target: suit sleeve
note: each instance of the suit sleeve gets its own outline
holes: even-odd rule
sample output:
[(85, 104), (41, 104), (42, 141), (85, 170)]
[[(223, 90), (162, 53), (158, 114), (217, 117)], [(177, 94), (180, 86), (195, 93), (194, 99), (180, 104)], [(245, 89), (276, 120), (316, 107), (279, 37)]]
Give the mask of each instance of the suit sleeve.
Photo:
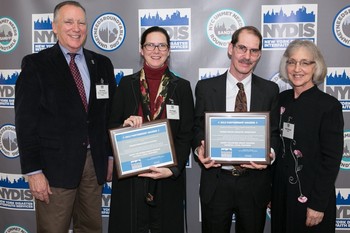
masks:
[(334, 186), (337, 176), (343, 153), (344, 143), (344, 135), (343, 131), (344, 123), (342, 112), (342, 107), (339, 102), (338, 102), (324, 114), (319, 133), (320, 141), (319, 140), (320, 152), (320, 161), (317, 172), (316, 179), (313, 185), (312, 192), (309, 204), (309, 208), (319, 211), (324, 212), (328, 204), (329, 197), (334, 194)]
[[(113, 105), (113, 99), (116, 91), (116, 87), (117, 87), (114, 75), (114, 69), (112, 64), (110, 60), (108, 58), (107, 61), (105, 63), (107, 67), (106, 68), (106, 74), (109, 85), (109, 97), (106, 114), (106, 129), (108, 129), (112, 109)], [(112, 152), (111, 147), (110, 140), (107, 140), (107, 156), (112, 156)], [(109, 138), (109, 135), (107, 135), (107, 138)], [(108, 133), (108, 130), (107, 131), (106, 133)]]
[(17, 139), (20, 156), (20, 158), (22, 173), (25, 174), (42, 169), (41, 163), (38, 130), (40, 118), (40, 106), (42, 90), (40, 85), (38, 68), (31, 56), (26, 56), (22, 61), (22, 70), (16, 83), (15, 90), (15, 120)]
[(124, 114), (126, 107), (125, 108), (126, 102), (126, 98), (130, 97), (131, 93), (127, 94), (124, 89), (128, 89), (127, 83), (125, 81), (125, 76), (123, 79), (122, 78), (118, 87), (116, 87), (115, 92), (113, 96), (112, 102), (111, 111), (109, 119), (108, 128), (115, 128), (120, 127), (123, 123), (125, 119), (124, 118)]
[(275, 151), (275, 155), (279, 154), (280, 146), (279, 118), (280, 111), (278, 101), (279, 103), (279, 90), (277, 85), (274, 85), (275, 88), (271, 88), (270, 90), (272, 94), (271, 100), (270, 115), (270, 133), (271, 131), (270, 139), (271, 137), (270, 145)]
[(178, 90), (180, 90), (179, 96), (181, 98), (179, 102), (180, 114), (179, 127), (176, 134), (173, 133), (174, 144), (178, 163), (177, 169), (172, 168), (173, 176), (175, 177), (179, 176), (181, 171), (184, 169), (187, 162), (191, 147), (191, 142), (193, 138), (193, 123), (194, 103), (192, 91), (189, 82), (185, 82), (184, 85), (177, 87)]
[(196, 86), (195, 93), (195, 101), (194, 122), (194, 139), (192, 145), (194, 151), (201, 143), (201, 140), (204, 140), (205, 137), (204, 132), (204, 123), (205, 99), (205, 95), (203, 86), (201, 81), (199, 81)]

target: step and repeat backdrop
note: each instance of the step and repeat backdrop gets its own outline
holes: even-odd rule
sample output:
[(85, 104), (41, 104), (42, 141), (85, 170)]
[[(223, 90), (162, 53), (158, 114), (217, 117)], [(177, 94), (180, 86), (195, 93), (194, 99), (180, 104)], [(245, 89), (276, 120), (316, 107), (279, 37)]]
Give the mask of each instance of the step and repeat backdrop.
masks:
[[(166, 28), (171, 38), (171, 46), (170, 67), (175, 73), (191, 82), (193, 91), (198, 80), (213, 77), (226, 71), (230, 62), (226, 51), (233, 32), (238, 28), (247, 25), (253, 25), (260, 29), (263, 36), (263, 50), (261, 59), (255, 70), (258, 75), (279, 84), (281, 92), (291, 87), (280, 79), (278, 71), (279, 61), (289, 42), (295, 39), (306, 39), (311, 40), (318, 45), (324, 55), (328, 68), (326, 80), (319, 88), (336, 97), (342, 104), (345, 121), (344, 136), (344, 151), (339, 175), (336, 182), (337, 202), (337, 218), (335, 226), (337, 232), (350, 232), (350, 149), (350, 0), (327, 1), (323, 0), (250, 0), (246, 1), (232, 0), (194, 0), (190, 1), (180, 0), (143, 0), (115, 1), (101, 0), (97, 1), (81, 0), (81, 4), (86, 8), (89, 33), (85, 47), (109, 57), (113, 63), (117, 82), (126, 75), (138, 71), (143, 63), (139, 53), (139, 39), (142, 32), (149, 26), (158, 25)], [(36, 233), (35, 220), (35, 208), (33, 198), (28, 188), (28, 181), (21, 175), (14, 121), (14, 90), (16, 81), (21, 70), (20, 66), (23, 56), (30, 53), (35, 53), (56, 43), (56, 39), (52, 30), (53, 8), (60, 0), (1, 0), (0, 17), (0, 232), (8, 233)], [(187, 200), (186, 204), (187, 228), (189, 233), (199, 233), (201, 219), (198, 190), (199, 186), (200, 168), (191, 155), (187, 167)], [(104, 232), (107, 232), (111, 188), (111, 184), (106, 183), (103, 190), (101, 213), (104, 223)], [(265, 232), (270, 232), (270, 211), (267, 210)]]

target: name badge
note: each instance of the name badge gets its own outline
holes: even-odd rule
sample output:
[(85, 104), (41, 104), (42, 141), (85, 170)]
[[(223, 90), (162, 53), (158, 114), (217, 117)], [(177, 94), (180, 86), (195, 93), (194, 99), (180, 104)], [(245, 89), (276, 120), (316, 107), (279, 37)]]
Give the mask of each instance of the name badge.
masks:
[(294, 124), (289, 123), (285, 122), (283, 124), (283, 129), (282, 136), (286, 138), (293, 139), (294, 137)]
[(99, 99), (109, 99), (109, 92), (108, 83), (107, 85), (103, 84), (97, 84), (96, 87), (96, 98)]
[(178, 120), (180, 119), (179, 110), (179, 106), (177, 105), (172, 104), (168, 104), (166, 105), (167, 115), (167, 119)]

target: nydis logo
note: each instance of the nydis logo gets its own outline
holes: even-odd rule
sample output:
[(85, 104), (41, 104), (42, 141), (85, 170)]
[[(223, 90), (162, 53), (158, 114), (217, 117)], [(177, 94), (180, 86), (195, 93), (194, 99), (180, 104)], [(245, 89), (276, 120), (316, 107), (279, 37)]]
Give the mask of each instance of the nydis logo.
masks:
[(102, 200), (101, 215), (104, 217), (108, 217), (110, 212), (111, 193), (112, 187), (112, 183), (110, 182), (108, 182), (104, 184), (102, 192)]
[(148, 28), (152, 26), (159, 26), (165, 29), (168, 33), (170, 37), (170, 47), (172, 52), (185, 51), (191, 51), (191, 8), (179, 8), (175, 9), (139, 9), (139, 37), (141, 37), (142, 33)]
[(350, 110), (350, 68), (348, 67), (328, 67), (327, 70), (327, 74), (324, 85), (324, 92), (325, 92), (333, 96), (339, 100), (342, 105), (343, 111), (344, 112), (349, 112)]
[(133, 69), (114, 69), (115, 80), (116, 80), (117, 85), (119, 85), (121, 79), (125, 76), (129, 75), (133, 73)]
[(244, 21), (240, 14), (233, 10), (229, 9), (225, 9), (214, 13), (209, 19), (207, 25), (207, 35), (210, 41), (216, 46), (222, 48), (227, 48), (229, 43), (231, 42), (232, 34), (238, 29), (246, 25), (245, 24)]
[(227, 68), (199, 68), (199, 80), (207, 79), (215, 77), (220, 75), (226, 72), (227, 70)]
[(53, 31), (52, 30), (53, 15), (52, 13), (49, 13), (45, 14), (32, 14), (32, 53), (36, 53), (44, 49), (51, 47), (55, 44), (57, 40)]
[(347, 232), (349, 232), (350, 228), (350, 214), (349, 216), (350, 210), (350, 189), (336, 189), (336, 206), (337, 210), (336, 217), (336, 225), (335, 223), (336, 230)]
[(344, 142), (343, 155), (340, 167), (341, 170), (350, 170), (350, 130), (346, 130), (345, 132), (344, 130)]
[(20, 71), (21, 70), (0, 70), (0, 108), (14, 108), (15, 90), (15, 84), (18, 78)]
[(338, 12), (338, 13), (335, 17), (333, 23), (333, 33), (338, 42), (344, 46), (349, 47), (350, 47), (350, 6), (347, 6)]
[(115, 50), (119, 48), (123, 43), (126, 36), (126, 28), (124, 23), (122, 19), (117, 15), (113, 13), (106, 13), (97, 17), (92, 26), (91, 31), (91, 36), (93, 41), (98, 48), (104, 51), (110, 52)]
[(17, 139), (14, 125), (6, 124), (0, 127), (0, 152), (6, 157), (11, 159), (19, 156), (19, 152), (17, 143)]
[(6, 17), (0, 17), (0, 52), (8, 53), (14, 50), (18, 44), (19, 40), (19, 31), (18, 27), (15, 22), (15, 21), (10, 18)]
[(23, 175), (16, 174), (12, 174), (0, 173), (0, 208), (6, 209), (17, 210), (35, 210), (35, 205), (33, 197), (29, 189), (29, 185), (27, 180), (25, 179)]
[(284, 50), (288, 46), (290, 42), (296, 39), (310, 40), (316, 43), (317, 37), (317, 4), (293, 4), (289, 5), (262, 5), (262, 13), (261, 18), (262, 25), (261, 27), (263, 39), (263, 44), (262, 48), (265, 50)]

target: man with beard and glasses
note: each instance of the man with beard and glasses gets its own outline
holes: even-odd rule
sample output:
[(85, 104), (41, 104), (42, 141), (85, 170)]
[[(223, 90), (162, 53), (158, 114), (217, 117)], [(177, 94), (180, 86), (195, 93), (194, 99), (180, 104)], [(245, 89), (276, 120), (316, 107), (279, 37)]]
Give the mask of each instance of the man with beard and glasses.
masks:
[[(195, 136), (193, 144), (193, 148), (202, 168), (200, 186), (200, 191), (202, 218), (202, 233), (230, 233), (233, 213), (236, 220), (235, 226), (236, 233), (262, 233), (264, 230), (267, 206), (270, 200), (271, 186), (270, 166), (255, 163), (251, 162), (247, 164), (233, 165), (228, 164), (222, 165), (205, 156), (205, 112), (231, 112), (235, 111), (246, 112), (270, 112), (271, 148), (270, 158), (274, 156), (274, 149), (278, 148), (279, 137), (278, 124), (278, 98), (279, 90), (277, 84), (257, 76), (252, 73), (261, 56), (262, 37), (257, 28), (250, 26), (246, 26), (235, 31), (228, 47), (228, 52), (231, 62), (228, 72), (214, 78), (198, 81), (196, 88), (195, 124), (194, 126)], [(245, 94), (243, 108), (239, 109), (236, 105), (239, 101), (235, 99), (240, 90)]]

